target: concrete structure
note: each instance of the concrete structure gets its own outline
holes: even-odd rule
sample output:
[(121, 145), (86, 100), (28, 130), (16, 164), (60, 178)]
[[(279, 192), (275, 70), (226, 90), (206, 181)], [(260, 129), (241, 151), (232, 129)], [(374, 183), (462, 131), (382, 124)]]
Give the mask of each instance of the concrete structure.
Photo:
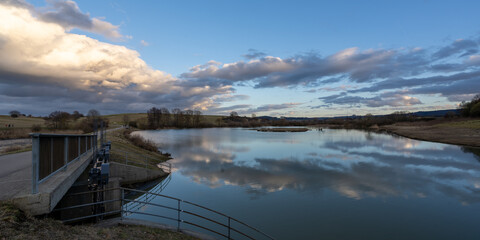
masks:
[[(25, 181), (21, 190), (14, 195), (7, 198), (23, 210), (33, 215), (39, 215), (51, 212), (69, 189), (77, 179), (85, 170), (91, 161), (93, 156), (93, 150), (90, 150), (71, 163), (65, 170), (60, 171), (43, 182), (38, 187), (38, 193), (34, 194), (31, 193), (32, 189), (31, 181)], [(29, 172), (31, 175), (31, 170)]]
[(110, 178), (118, 178), (120, 182), (120, 185), (124, 185), (129, 184), (146, 182), (154, 180), (167, 175), (169, 174), (159, 169), (155, 170), (151, 169), (147, 169), (142, 167), (138, 167), (114, 162), (110, 162)]

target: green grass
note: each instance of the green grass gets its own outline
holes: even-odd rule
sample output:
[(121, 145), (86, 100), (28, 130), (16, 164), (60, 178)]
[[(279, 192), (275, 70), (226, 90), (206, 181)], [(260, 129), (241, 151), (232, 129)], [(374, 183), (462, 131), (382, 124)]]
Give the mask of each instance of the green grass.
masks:
[(445, 127), (460, 128), (479, 129), (480, 129), (480, 119), (476, 119), (478, 120), (469, 120), (463, 121), (449, 122), (438, 124), (435, 126)]

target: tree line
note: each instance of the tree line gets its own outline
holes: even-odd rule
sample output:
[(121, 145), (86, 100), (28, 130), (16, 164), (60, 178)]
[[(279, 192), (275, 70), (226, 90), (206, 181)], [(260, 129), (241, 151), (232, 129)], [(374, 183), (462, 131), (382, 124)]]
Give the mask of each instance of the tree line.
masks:
[(147, 111), (147, 127), (150, 129), (167, 128), (171, 127), (180, 128), (197, 128), (202, 126), (202, 121), (203, 117), (201, 111), (195, 110), (180, 110), (179, 108), (175, 108), (170, 111), (166, 108), (159, 108), (153, 107)]
[(462, 116), (467, 117), (480, 117), (480, 94), (476, 94), (471, 101), (464, 101), (461, 103), (460, 103), (459, 107), (461, 111)]

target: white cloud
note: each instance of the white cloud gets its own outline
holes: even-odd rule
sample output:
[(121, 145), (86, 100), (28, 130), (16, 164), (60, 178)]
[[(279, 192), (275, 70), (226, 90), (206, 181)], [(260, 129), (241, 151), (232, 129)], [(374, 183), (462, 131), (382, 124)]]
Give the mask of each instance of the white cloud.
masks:
[(142, 46), (149, 46), (149, 43), (144, 40), (141, 40), (140, 43)]
[[(132, 102), (139, 102), (146, 103), (149, 107), (153, 104), (162, 104), (184, 108), (191, 108), (206, 109), (214, 103), (210, 98), (215, 95), (232, 92), (231, 86), (225, 85), (210, 86), (192, 81), (187, 82), (176, 78), (165, 72), (153, 69), (141, 59), (139, 53), (126, 47), (103, 42), (81, 35), (66, 32), (65, 27), (52, 21), (45, 21), (34, 16), (29, 8), (22, 6), (4, 3), (0, 3), (0, 15), (2, 19), (0, 23), (0, 83), (3, 84), (0, 94), (15, 98), (15, 101), (21, 102), (22, 92), (13, 90), (23, 88), (30, 93), (29, 97), (35, 97), (49, 105), (53, 97), (64, 98), (63, 102), (90, 102), (101, 103), (104, 108), (110, 108), (123, 109), (122, 104), (126, 105)], [(40, 92), (33, 90), (44, 86), (49, 86)], [(105, 30), (109, 28), (108, 24), (104, 26)]]

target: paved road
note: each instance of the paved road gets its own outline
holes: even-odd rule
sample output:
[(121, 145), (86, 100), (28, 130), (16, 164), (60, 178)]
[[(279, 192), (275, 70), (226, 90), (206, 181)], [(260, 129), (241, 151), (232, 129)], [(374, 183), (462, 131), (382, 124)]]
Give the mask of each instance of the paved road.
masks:
[(25, 152), (14, 154), (0, 156), (0, 200), (8, 199), (27, 188), (31, 188), (31, 179), (32, 153), (31, 151)]
[(29, 152), (25, 152), (0, 156), (0, 179), (4, 178), (10, 174), (26, 168), (31, 167), (32, 161), (32, 153), (30, 150)]

